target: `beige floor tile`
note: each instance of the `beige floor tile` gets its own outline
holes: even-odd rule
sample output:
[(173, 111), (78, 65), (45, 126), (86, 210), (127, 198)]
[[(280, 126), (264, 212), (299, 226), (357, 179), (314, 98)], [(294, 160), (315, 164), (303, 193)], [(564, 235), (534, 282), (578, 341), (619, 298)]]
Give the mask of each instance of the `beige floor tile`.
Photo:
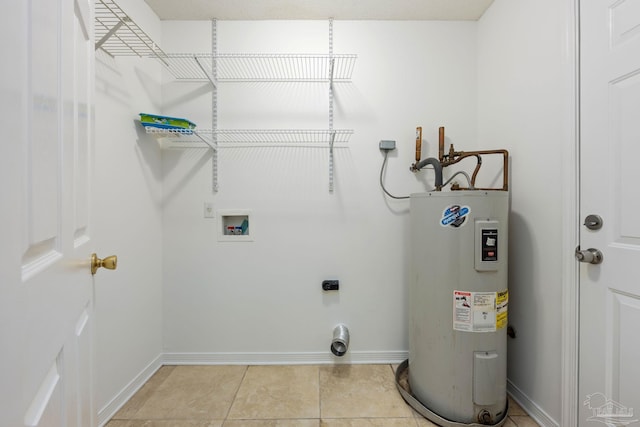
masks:
[(242, 383), (228, 415), (228, 419), (292, 419), (319, 418), (319, 366), (250, 366)]
[(206, 420), (225, 419), (246, 370), (246, 366), (176, 366), (167, 378), (157, 388), (135, 414), (135, 419), (197, 420)]
[(509, 418), (508, 417), (506, 421), (503, 425), (503, 427), (517, 427), (515, 423)]
[(394, 375), (390, 365), (337, 365), (337, 366), (320, 367), (320, 399), (321, 415), (322, 419), (339, 418), (413, 418), (411, 408), (404, 401), (396, 389)]
[(177, 420), (112, 420), (105, 427), (223, 427), (223, 420), (207, 421)]
[(418, 427), (438, 427), (438, 425), (423, 417), (419, 414), (418, 413), (417, 422)]
[(539, 424), (538, 424), (532, 419), (528, 416), (524, 416), (519, 415), (515, 416), (509, 416), (510, 420), (518, 427), (539, 427)]
[(518, 403), (513, 399), (509, 396), (508, 397), (508, 402), (509, 406), (508, 411), (508, 415), (527, 415), (526, 413)]
[(290, 419), (288, 420), (226, 420), (222, 427), (319, 427), (320, 423), (319, 419)]
[(323, 427), (416, 427), (416, 420), (411, 418), (363, 418), (349, 419), (343, 418), (341, 419), (322, 419), (320, 426)]
[(175, 368), (175, 366), (161, 366), (152, 376), (123, 406), (115, 415), (112, 419), (128, 419), (133, 418), (142, 405), (146, 402), (153, 392), (162, 384)]

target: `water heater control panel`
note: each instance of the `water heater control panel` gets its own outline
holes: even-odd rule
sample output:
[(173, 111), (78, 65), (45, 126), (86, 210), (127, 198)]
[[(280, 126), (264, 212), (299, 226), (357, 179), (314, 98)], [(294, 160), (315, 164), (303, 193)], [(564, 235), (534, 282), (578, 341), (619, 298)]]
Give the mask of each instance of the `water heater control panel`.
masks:
[(475, 225), (475, 269), (478, 271), (497, 271), (499, 264), (499, 242), (498, 221), (494, 220), (476, 220)]

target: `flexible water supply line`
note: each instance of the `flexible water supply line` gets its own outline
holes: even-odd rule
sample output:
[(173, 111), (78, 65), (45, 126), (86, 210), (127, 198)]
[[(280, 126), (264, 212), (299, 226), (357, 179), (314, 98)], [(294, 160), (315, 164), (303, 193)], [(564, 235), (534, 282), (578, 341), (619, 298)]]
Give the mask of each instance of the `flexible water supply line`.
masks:
[(425, 166), (429, 164), (433, 166), (435, 173), (435, 186), (437, 191), (440, 191), (443, 185), (443, 179), (442, 166), (439, 160), (435, 158), (431, 157), (420, 161), (413, 166), (411, 170), (415, 172), (421, 170)]
[(449, 184), (457, 175), (463, 175), (466, 179), (470, 190), (474, 189), (473, 183), (472, 185), (472, 180), (469, 176), (465, 171), (460, 170), (460, 171), (455, 172), (448, 180), (444, 182), (443, 186), (445, 186)]

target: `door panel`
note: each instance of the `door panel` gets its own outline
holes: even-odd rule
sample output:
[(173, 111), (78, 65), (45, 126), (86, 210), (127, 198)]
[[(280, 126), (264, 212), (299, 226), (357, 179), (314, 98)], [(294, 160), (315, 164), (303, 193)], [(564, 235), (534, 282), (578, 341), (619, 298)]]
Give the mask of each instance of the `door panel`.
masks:
[(27, 220), (25, 233), (23, 265), (26, 274), (32, 274), (31, 268), (45, 268), (57, 260), (60, 243), (58, 233), (60, 228), (59, 217), (59, 162), (50, 160), (60, 158), (59, 111), (58, 85), (60, 52), (57, 37), (51, 36), (59, 33), (59, 3), (45, 0), (34, 0), (30, 8), (32, 24), (30, 28), (30, 44), (27, 48), (29, 53), (30, 70), (26, 88), (29, 101), (26, 156), (27, 186), (25, 190)]
[(86, 141), (91, 141), (92, 123), (93, 71), (92, 66), (94, 54), (94, 45), (89, 31), (92, 27), (89, 14), (85, 9), (89, 9), (89, 3), (85, 0), (75, 0), (74, 17), (75, 60), (77, 64), (87, 64), (88, 69), (77, 69), (72, 82), (75, 93), (74, 99), (74, 118), (76, 122), (75, 148), (74, 153), (74, 198), (73, 202), (74, 208), (74, 247), (78, 246), (88, 239), (90, 191), (90, 146)]
[(613, 293), (612, 320), (611, 349), (608, 357), (611, 361), (612, 390), (619, 390), (619, 402), (629, 402), (624, 405), (631, 404), (637, 398), (638, 390), (638, 385), (637, 381), (640, 377), (640, 370), (637, 362), (640, 355), (637, 348), (638, 335), (636, 326), (640, 324), (640, 299), (619, 293)]
[(24, 421), (24, 426), (49, 426), (62, 425), (64, 421), (62, 417), (63, 411), (62, 405), (64, 390), (59, 368), (59, 361), (62, 355), (60, 355), (48, 370), (34, 397), (25, 414)]
[(616, 210), (615, 226), (616, 242), (636, 245), (640, 244), (640, 223), (637, 219), (640, 211), (640, 197), (627, 197), (637, 192), (640, 173), (637, 163), (640, 158), (640, 121), (636, 119), (640, 108), (640, 70), (636, 70), (615, 80), (610, 85), (611, 115), (611, 141), (615, 155), (615, 197), (614, 201)]
[(640, 2), (629, 0), (622, 0), (612, 4), (609, 9), (609, 14), (611, 18), (611, 45), (614, 47), (640, 34)]
[(590, 230), (583, 226), (580, 233), (581, 249), (594, 248), (601, 250), (604, 257), (601, 265), (580, 264), (580, 290), (579, 413), (580, 426), (597, 425), (598, 422), (616, 426), (638, 420), (631, 408), (640, 408), (640, 394), (636, 391), (640, 380), (640, 372), (636, 364), (640, 357), (640, 341), (637, 337), (637, 326), (640, 322), (640, 238), (638, 183), (640, 179), (640, 75), (640, 2), (630, 0), (580, 1), (580, 53), (581, 59), (580, 122), (581, 218), (593, 213), (603, 217), (603, 227), (599, 230)]

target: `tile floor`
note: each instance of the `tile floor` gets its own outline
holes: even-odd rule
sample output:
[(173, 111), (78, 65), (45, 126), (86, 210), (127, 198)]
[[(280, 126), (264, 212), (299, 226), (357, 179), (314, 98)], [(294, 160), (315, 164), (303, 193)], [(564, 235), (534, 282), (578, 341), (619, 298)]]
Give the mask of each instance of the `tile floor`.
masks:
[[(410, 427), (436, 426), (415, 412), (404, 402), (395, 386), (394, 365), (339, 365), (333, 366), (293, 365), (289, 366), (162, 366), (150, 379), (116, 414), (105, 427)], [(515, 402), (510, 401), (509, 418), (504, 427), (525, 427), (538, 426)]]

